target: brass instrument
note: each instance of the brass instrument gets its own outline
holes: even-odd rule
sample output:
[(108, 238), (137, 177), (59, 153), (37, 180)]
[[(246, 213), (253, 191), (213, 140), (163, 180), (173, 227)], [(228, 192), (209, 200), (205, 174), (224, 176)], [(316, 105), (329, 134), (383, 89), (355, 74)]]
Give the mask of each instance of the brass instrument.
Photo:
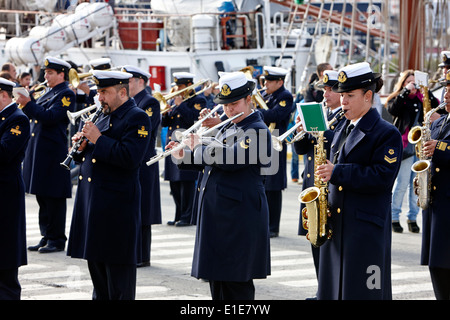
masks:
[(35, 86), (30, 92), (30, 96), (31, 94), (35, 100), (36, 98), (36, 100), (45, 93), (48, 88), (47, 86), (48, 80), (46, 80), (40, 84)]
[[(252, 94), (252, 99), (253, 103), (257, 108), (258, 106), (261, 108), (268, 111), (268, 107), (263, 98), (260, 92), (263, 89), (254, 91), (257, 92)], [(252, 66), (248, 66), (240, 70), (240, 72), (243, 72), (249, 80), (254, 80), (253, 77), (253, 73), (254, 69)], [(271, 133), (275, 129), (276, 123), (274, 122), (269, 124), (269, 130)]]
[[(299, 126), (301, 122), (298, 122), (292, 127), (288, 130), (282, 135), (278, 137), (273, 136), (272, 138), (272, 142), (273, 148), (277, 151), (281, 151), (283, 148), (282, 142), (285, 140), (286, 144), (291, 144), (300, 140), (305, 136), (306, 132), (303, 130), (295, 134), (294, 137), (289, 140), (287, 139), (290, 135), (292, 133), (296, 131), (296, 130)], [(340, 110), (328, 124), (329, 128), (331, 126), (337, 121), (341, 120), (347, 110)]]
[(86, 120), (89, 120), (89, 116), (86, 116), (86, 114), (93, 110), (97, 108), (97, 106), (95, 105), (93, 105), (76, 112), (73, 112), (67, 111), (67, 115), (72, 125), (75, 125), (76, 120), (78, 117), (82, 117), (82, 119), (85, 123)]
[[(288, 140), (287, 141), (287, 137), (291, 135), (291, 133), (295, 132), (300, 125), (302, 123), (299, 121), (292, 127), (279, 137), (276, 136), (272, 136), (272, 145), (275, 150), (281, 152), (283, 149), (283, 141), (285, 141), (286, 140), (286, 143), (293, 143)], [(301, 137), (302, 137), (307, 133), (303, 130), (298, 133), (294, 136), (301, 135)], [(300, 139), (301, 138), (297, 139), (300, 140)], [(295, 138), (291, 139), (292, 140)]]
[(153, 93), (153, 97), (157, 99), (159, 101), (160, 105), (160, 110), (161, 114), (163, 114), (169, 111), (176, 106), (169, 106), (167, 101), (179, 95), (183, 94), (184, 96), (183, 102), (190, 98), (199, 94), (206, 90), (208, 88), (205, 88), (202, 90), (193, 94), (188, 95), (189, 91), (194, 90), (197, 86), (201, 85), (210, 80), (202, 80), (198, 82), (186, 87), (183, 89), (164, 95), (163, 95), (159, 92), (155, 92)]
[(68, 75), (69, 77), (69, 83), (75, 88), (77, 88), (80, 84), (82, 79), (88, 79), (92, 77), (94, 75), (90, 72), (86, 73), (78, 73), (75, 68), (71, 68)]
[(445, 101), (437, 107), (431, 110), (425, 114), (424, 119), (423, 126), (416, 126), (411, 129), (408, 135), (408, 142), (415, 145), (416, 154), (419, 159), (412, 165), (411, 170), (417, 174), (413, 181), (414, 192), (418, 197), (417, 203), (420, 208), (425, 209), (428, 207), (430, 199), (431, 183), (430, 165), (431, 165), (428, 157), (423, 154), (423, 144), (431, 139), (431, 133), (430, 129), (431, 123), (431, 116), (436, 112), (446, 106)]
[[(149, 166), (156, 162), (161, 160), (178, 151), (182, 149), (186, 146), (182, 141), (180, 144), (175, 147), (160, 154), (152, 157), (146, 164)], [(200, 133), (198, 133), (201, 137), (206, 136), (213, 132), (217, 129), (221, 127), (244, 114), (244, 112), (242, 112), (232, 117), (227, 119), (216, 125), (207, 130)]]
[[(323, 181), (320, 176), (314, 173), (314, 186), (306, 189), (301, 192), (299, 196), (299, 202), (306, 204), (302, 211), (302, 222), (304, 229), (308, 230), (306, 237), (311, 243), (313, 246), (318, 247), (325, 243), (325, 241), (331, 237), (331, 230), (327, 224), (327, 220), (330, 213), (328, 205), (328, 183)], [(325, 146), (324, 147), (325, 141), (324, 132), (322, 131), (316, 135), (317, 142), (314, 147), (314, 172), (317, 171), (318, 166), (326, 164), (327, 158)]]

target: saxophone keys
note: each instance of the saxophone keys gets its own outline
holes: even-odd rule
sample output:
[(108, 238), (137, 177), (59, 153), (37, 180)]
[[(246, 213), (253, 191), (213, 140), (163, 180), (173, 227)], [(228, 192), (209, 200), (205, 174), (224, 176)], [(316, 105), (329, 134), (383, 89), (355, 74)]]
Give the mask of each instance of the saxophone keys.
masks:
[(308, 217), (307, 212), (307, 208), (306, 207), (302, 209), (302, 217), (305, 219), (309, 218)]
[(304, 229), (307, 230), (308, 230), (309, 225), (307, 220), (303, 220), (302, 223)]

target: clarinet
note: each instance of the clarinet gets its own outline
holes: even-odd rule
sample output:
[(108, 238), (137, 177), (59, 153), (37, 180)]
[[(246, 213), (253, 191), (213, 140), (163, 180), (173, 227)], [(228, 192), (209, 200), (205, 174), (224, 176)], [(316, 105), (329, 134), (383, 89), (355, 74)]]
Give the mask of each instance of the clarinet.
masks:
[[(71, 150), (64, 161), (60, 163), (61, 166), (68, 170), (70, 170), (70, 165), (74, 155), (75, 155), (82, 143), (86, 138), (87, 137), (83, 136), (73, 145)], [(95, 112), (91, 120), (94, 124), (95, 123), (102, 112), (102, 106), (99, 106)]]

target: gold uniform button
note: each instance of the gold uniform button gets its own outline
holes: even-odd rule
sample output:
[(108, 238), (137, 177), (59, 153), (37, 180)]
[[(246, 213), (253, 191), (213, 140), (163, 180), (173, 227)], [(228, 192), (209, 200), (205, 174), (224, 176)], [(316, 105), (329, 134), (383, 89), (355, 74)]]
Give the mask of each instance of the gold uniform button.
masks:
[(111, 122), (109, 126), (112, 127), (112, 123)]
[(33, 137), (36, 135), (33, 133), (30, 135)]
[(83, 163), (85, 161), (85, 157), (83, 157), (82, 160)]
[(92, 160), (92, 163), (96, 163), (96, 159), (94, 157)]
[(31, 122), (29, 123), (32, 123), (32, 119), (28, 120)]
[(435, 169), (437, 173), (438, 172), (441, 170), (438, 168)]
[(5, 117), (1, 117), (3, 118), (0, 120), (4, 121), (5, 119)]
[(181, 126), (177, 125), (176, 128), (179, 129), (179, 127)]
[(79, 179), (80, 180), (84, 179), (83, 178), (80, 174)]
[(308, 160), (311, 161), (312, 159), (311, 155), (310, 157), (309, 155)]
[(338, 190), (341, 191), (343, 190), (343, 187), (341, 186), (339, 186)]
[(90, 181), (92, 180), (89, 176), (88, 181), (88, 182), (92, 182)]
[(337, 213), (340, 213), (341, 211), (341, 209), (339, 207), (337, 210)]
[(34, 120), (34, 121), (37, 125), (38, 121), (38, 120)]
[(308, 172), (307, 177), (308, 178), (310, 178), (310, 174)]
[(169, 130), (172, 130), (172, 127), (170, 125)]
[(436, 190), (437, 189), (436, 186), (433, 186), (433, 190)]

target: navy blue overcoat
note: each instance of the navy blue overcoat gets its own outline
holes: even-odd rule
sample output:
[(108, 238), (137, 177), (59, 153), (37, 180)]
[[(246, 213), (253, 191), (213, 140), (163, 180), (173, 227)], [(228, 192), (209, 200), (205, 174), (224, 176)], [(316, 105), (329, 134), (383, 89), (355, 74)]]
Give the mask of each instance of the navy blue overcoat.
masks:
[[(332, 238), (320, 247), (319, 282), (317, 297), (321, 299), (392, 299), (391, 278), (391, 211), (392, 189), (401, 162), (402, 142), (400, 133), (394, 126), (382, 119), (377, 111), (372, 107), (360, 120), (348, 137), (342, 151), (338, 153), (337, 160), (329, 184), (330, 225), (333, 233)], [(335, 133), (331, 148), (332, 158), (338, 150), (338, 142), (346, 126), (341, 126)]]
[(30, 127), (28, 119), (15, 103), (0, 112), (0, 202), (2, 205), (0, 212), (0, 248), (0, 269), (12, 269), (27, 264), (26, 240), (25, 195), (25, 190), (21, 166), (25, 151), (30, 135)]

